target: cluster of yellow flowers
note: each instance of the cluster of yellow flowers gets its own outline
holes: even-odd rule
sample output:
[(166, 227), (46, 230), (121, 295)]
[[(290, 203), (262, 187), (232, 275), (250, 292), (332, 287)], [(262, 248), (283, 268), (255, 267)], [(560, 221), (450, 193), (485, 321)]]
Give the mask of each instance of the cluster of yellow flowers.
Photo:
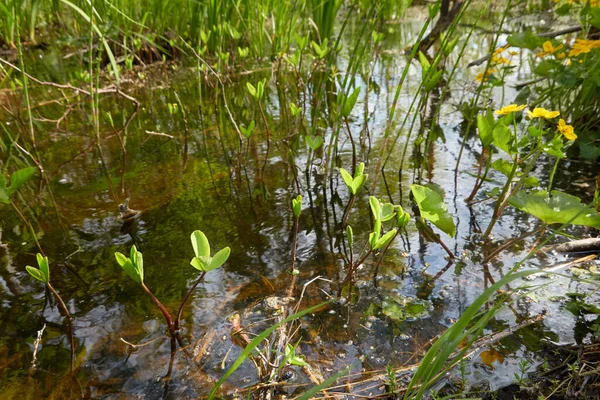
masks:
[(583, 53), (589, 53), (593, 49), (600, 48), (600, 40), (593, 40), (577, 39), (571, 48), (569, 52), (569, 57), (575, 57)]
[[(545, 41), (543, 44), (542, 49), (543, 51), (537, 53), (537, 56), (542, 58), (548, 55), (552, 55), (554, 54), (563, 48), (563, 45), (561, 44), (556, 47), (555, 48), (551, 41)], [(564, 59), (566, 56), (564, 52), (564, 51), (557, 54), (556, 58), (560, 59)]]
[[(534, 108), (533, 111), (528, 110), (528, 117), (531, 119), (537, 118), (552, 119), (558, 117), (561, 113), (558, 111), (553, 111), (547, 110), (543, 108)], [(557, 128), (562, 135), (569, 140), (573, 140), (577, 139), (577, 135), (574, 132), (574, 128), (570, 125), (566, 124), (565, 120), (561, 118), (558, 123)], [(506, 115), (517, 112), (521, 111), (527, 107), (527, 104), (519, 105), (515, 104), (511, 104), (495, 111), (496, 115)]]
[[(476, 75), (475, 80), (479, 82), (484, 81), (485, 83), (492, 74), (497, 72), (497, 69), (492, 66), (511, 65), (512, 63), (509, 58), (504, 57), (501, 53), (508, 49), (510, 47), (510, 43), (506, 45), (498, 48), (493, 52), (491, 62), (491, 66), (484, 74), (483, 72)], [(510, 57), (520, 54), (518, 52), (512, 51), (508, 53)]]

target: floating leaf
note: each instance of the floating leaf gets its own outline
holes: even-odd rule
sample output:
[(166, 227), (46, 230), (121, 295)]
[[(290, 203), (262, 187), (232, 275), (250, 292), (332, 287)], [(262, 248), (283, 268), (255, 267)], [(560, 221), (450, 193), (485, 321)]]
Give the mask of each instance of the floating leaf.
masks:
[(437, 192), (429, 188), (415, 184), (414, 183), (411, 187), (412, 193), (420, 211), (422, 218), (431, 222), (437, 227), (452, 237), (454, 237), (456, 233), (456, 227), (451, 216), (448, 211), (447, 207), (442, 198)]
[(546, 190), (526, 192), (522, 190), (509, 198), (509, 203), (513, 206), (538, 218), (546, 224), (551, 224), (558, 223), (562, 224), (569, 223), (575, 225), (581, 225), (600, 229), (600, 217), (593, 208), (587, 206), (581, 203), (581, 199), (577, 197), (555, 190), (551, 191), (551, 197)]

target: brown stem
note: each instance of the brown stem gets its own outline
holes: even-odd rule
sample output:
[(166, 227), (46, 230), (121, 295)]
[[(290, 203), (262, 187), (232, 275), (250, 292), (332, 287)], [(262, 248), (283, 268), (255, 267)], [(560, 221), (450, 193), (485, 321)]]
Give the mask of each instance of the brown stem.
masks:
[(177, 333), (180, 329), (180, 321), (183, 309), (187, 301), (191, 295), (192, 293), (198, 285), (204, 278), (206, 274), (206, 272), (202, 272), (200, 276), (193, 286), (189, 289), (180, 306), (175, 320), (174, 329)]
[(344, 121), (348, 132), (348, 136), (350, 140), (352, 147), (352, 175), (354, 175), (356, 170), (356, 149), (355, 145), (350, 128), (348, 121), (348, 118), (344, 118)]
[(70, 314), (66, 305), (61, 297), (52, 286), (48, 281), (47, 283), (47, 287), (55, 297), (57, 300), (61, 309), (65, 315), (67, 321), (68, 327), (68, 332), (70, 345), (71, 355), (71, 370), (73, 369), (74, 359), (74, 336), (73, 331), (72, 318)]
[(341, 229), (344, 231), (347, 225), (347, 221), (349, 216), (350, 210), (352, 207), (355, 200), (356, 195), (352, 195), (347, 205), (342, 218), (342, 225)]
[(170, 314), (163, 305), (153, 294), (146, 286), (142, 281), (141, 285), (144, 290), (152, 299), (156, 305), (162, 313), (167, 323), (169, 329), (169, 333), (171, 337), (176, 337), (175, 332), (173, 320)]

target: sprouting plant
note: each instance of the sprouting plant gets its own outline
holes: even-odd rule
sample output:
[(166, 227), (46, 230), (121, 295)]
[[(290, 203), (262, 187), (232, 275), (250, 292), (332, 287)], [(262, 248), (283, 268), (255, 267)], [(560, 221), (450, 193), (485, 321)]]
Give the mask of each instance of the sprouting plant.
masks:
[(210, 247), (207, 237), (200, 231), (194, 231), (191, 235), (191, 240), (195, 255), (190, 264), (201, 272), (200, 277), (187, 293), (180, 306), (175, 321), (164, 306), (148, 288), (144, 282), (143, 255), (137, 249), (135, 245), (130, 249), (130, 257), (127, 257), (119, 252), (115, 253), (116, 260), (123, 269), (126, 274), (137, 283), (141, 285), (143, 289), (160, 310), (164, 317), (168, 327), (171, 338), (174, 339), (179, 330), (180, 324), (180, 320), (183, 308), (189, 297), (198, 284), (202, 281), (206, 273), (222, 266), (227, 260), (230, 254), (230, 248), (226, 247), (217, 252), (214, 256), (210, 256)]
[(68, 324), (71, 352), (71, 366), (73, 365), (74, 359), (74, 345), (72, 321), (71, 315), (66, 305), (61, 297), (51, 284), (50, 281), (50, 271), (48, 258), (37, 252), (36, 258), (38, 264), (38, 268), (30, 266), (26, 266), (27, 271), (31, 277), (45, 284), (50, 291), (56, 298), (61, 309), (64, 314)]
[(387, 366), (386, 364), (386, 385), (388, 394), (392, 395), (392, 398), (395, 398), (397, 389), (396, 384), (396, 379), (395, 370), (392, 365), (388, 364)]
[(293, 275), (292, 280), (288, 292), (288, 296), (292, 297), (299, 271), (295, 267), (297, 244), (297, 240), (299, 225), (299, 219), (301, 214), (302, 208), (302, 196), (297, 194), (296, 198), (292, 199), (292, 209), (294, 217), (293, 235), (292, 252), (291, 256), (292, 260), (291, 265), (291, 274)]
[(296, 350), (299, 343), (295, 345), (288, 343), (285, 348), (284, 353), (284, 358), (282, 363), (280, 367), (282, 367), (288, 364), (297, 366), (304, 367), (308, 366), (304, 356), (296, 354)]
[(364, 169), (364, 164), (362, 161), (357, 167), (354, 173), (354, 177), (343, 168), (339, 168), (340, 173), (344, 182), (351, 192), (352, 196), (355, 196), (358, 192), (364, 185), (369, 175), (363, 173)]
[(11, 198), (17, 190), (20, 187), (28, 181), (33, 175), (35, 171), (35, 167), (27, 167), (14, 172), (10, 178), (10, 183), (11, 184), (7, 185), (7, 181), (4, 175), (0, 173), (0, 203), (9, 204), (11, 203)]
[(514, 376), (517, 382), (520, 386), (523, 386), (527, 378), (527, 375), (530, 369), (531, 365), (530, 365), (528, 360), (526, 359), (521, 359), (519, 362), (519, 371), (518, 373), (514, 372)]

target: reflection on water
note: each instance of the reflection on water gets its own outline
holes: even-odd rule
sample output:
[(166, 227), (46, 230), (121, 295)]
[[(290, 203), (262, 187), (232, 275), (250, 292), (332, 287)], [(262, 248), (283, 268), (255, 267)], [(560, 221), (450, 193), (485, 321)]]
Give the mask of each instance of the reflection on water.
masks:
[[(258, 127), (250, 140), (240, 140), (230, 124), (219, 87), (198, 78), (195, 67), (185, 65), (146, 71), (146, 77), (132, 76), (127, 89), (142, 105), (122, 138), (110, 129), (109, 118), (120, 127), (133, 111), (131, 103), (110, 95), (100, 100), (102, 127), (101, 155), (90, 128), (88, 103), (82, 102), (60, 127), (38, 121), (39, 145), (50, 184), (19, 199), (51, 261), (52, 281), (73, 314), (76, 354), (74, 373), (69, 373), (69, 342), (54, 298), (46, 295), (42, 286), (27, 277), (23, 266), (34, 263), (35, 243), (10, 208), (2, 208), (2, 235), (0, 355), (4, 398), (51, 398), (109, 397), (178, 398), (204, 395), (241, 352), (241, 346), (232, 339), (230, 317), (237, 313), (254, 334), (271, 325), (276, 315), (262, 302), (267, 297), (284, 295), (290, 281), (293, 218), (290, 203), (298, 192), (304, 196), (304, 209), (300, 219), (296, 267), (300, 270), (299, 291), (305, 289), (302, 308), (318, 304), (336, 291), (343, 269), (340, 229), (349, 194), (337, 174), (326, 174), (325, 164), (334, 157), (335, 165), (349, 167), (353, 154), (347, 141), (331, 156), (322, 147), (312, 155), (295, 131), (323, 134), (329, 143), (328, 91), (314, 79), (312, 85), (299, 93), (294, 74), (283, 71), (269, 88), (266, 110), (271, 136), (269, 145), (258, 110), (245, 91), (246, 83), (272, 77), (269, 69), (229, 78), (225, 96), (237, 122), (246, 125), (255, 118)], [(461, 68), (439, 122), (445, 141), (437, 140), (427, 154), (415, 153), (406, 158), (399, 174), (403, 136), (372, 189), (373, 180), (366, 184), (371, 193), (409, 208), (407, 188), (417, 174), (442, 186), (458, 227), (457, 238), (446, 243), (461, 259), (448, 266), (442, 247), (424, 240), (413, 227), (400, 236), (373, 276), (377, 260), (368, 260), (357, 273), (358, 287), (353, 305), (335, 305), (306, 319), (301, 328), (299, 350), (324, 377), (353, 364), (356, 381), (364, 373), (417, 362), (429, 340), (451, 324), (490, 282), (483, 268), (477, 234), (490, 216), (490, 204), (482, 203), (470, 209), (463, 203), (475, 183), (470, 169), (478, 160), (477, 147), (468, 143), (459, 173), (454, 173), (461, 140), (461, 115), (453, 108), (474, 88), (470, 71)], [(390, 29), (383, 51), (354, 78), (363, 89), (349, 124), (358, 145), (357, 160), (369, 162), (367, 172), (375, 178), (390, 107), (406, 58), (394, 51), (411, 43), (420, 28), (420, 20), (409, 20)], [(535, 353), (542, 337), (556, 342), (572, 340), (573, 317), (555, 303), (520, 301), (515, 309), (500, 312), (492, 327), (497, 332), (548, 307), (547, 320), (521, 330), (469, 365), (470, 382), (488, 381), (493, 388), (510, 383), (519, 359)], [(197, 279), (197, 271), (188, 265), (193, 254), (188, 235), (197, 228), (205, 232), (215, 250), (230, 245), (233, 254), (223, 268), (210, 272), (195, 291), (183, 316), (184, 348), (177, 351), (170, 370), (170, 346), (163, 320), (139, 288), (123, 274), (114, 259), (114, 251), (126, 252), (134, 243), (145, 256), (146, 283), (169, 310), (176, 310), (188, 287)], [(534, 219), (519, 213), (507, 211), (494, 232), (499, 241), (521, 235), (535, 227)], [(371, 227), (366, 194), (357, 198), (349, 221), (361, 242)], [(491, 276), (500, 277), (529, 249), (530, 241), (488, 265)], [(249, 360), (224, 385), (226, 391), (257, 383), (256, 370)], [(422, 74), (415, 64), (401, 93), (398, 113), (403, 119)], [(299, 368), (280, 390), (287, 394), (299, 393), (312, 382)], [(129, 198), (140, 216), (124, 224), (119, 218), (118, 204)], [(289, 102), (305, 99), (309, 110), (302, 126), (289, 112)], [(477, 35), (464, 60), (478, 59), (490, 38)], [(566, 280), (539, 291), (539, 299), (571, 290)], [(31, 369), (34, 339), (44, 323), (47, 327), (37, 354), (37, 368)], [(61, 117), (64, 108), (50, 104), (38, 112), (48, 119)], [(360, 29), (352, 26), (342, 40), (346, 55)], [(571, 192), (567, 172), (581, 171), (581, 166), (566, 162), (562, 187)], [(39, 70), (39, 78), (67, 79), (58, 71)], [(357, 385), (355, 389), (376, 393), (383, 388)], [(531, 266), (553, 263), (554, 259), (532, 259)], [(338, 61), (338, 70), (345, 71), (349, 62), (343, 55)], [(171, 114), (169, 104), (177, 104), (184, 109)], [(544, 173), (549, 167), (541, 162), (537, 172)], [(490, 363), (489, 354), (500, 354)]]

